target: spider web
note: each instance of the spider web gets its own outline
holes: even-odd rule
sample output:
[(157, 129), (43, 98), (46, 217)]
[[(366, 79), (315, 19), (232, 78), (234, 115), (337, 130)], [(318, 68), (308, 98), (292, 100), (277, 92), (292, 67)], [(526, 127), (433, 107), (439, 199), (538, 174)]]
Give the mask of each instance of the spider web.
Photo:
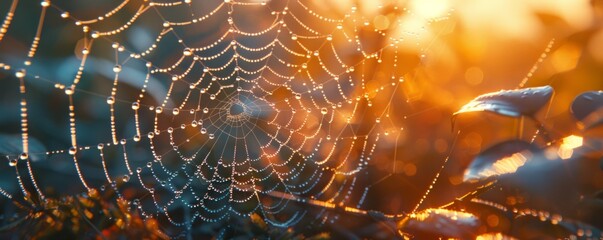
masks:
[[(411, 101), (412, 89), (405, 85), (423, 55), (409, 54), (408, 46), (421, 50), (416, 32), (405, 32), (396, 36), (389, 30), (400, 26), (399, 16), (411, 14), (396, 2), (378, 8), (391, 13), (388, 28), (378, 27), (356, 6), (346, 8), (344, 12), (328, 12), (309, 1), (177, 1), (173, 2), (125, 1), (108, 6), (100, 3), (67, 3), (43, 1), (39, 6), (12, 0), (0, 32), (0, 44), (29, 44), (25, 56), (8, 51), (2, 52), (1, 67), (18, 82), (20, 115), (20, 143), (22, 152), (6, 155), (10, 167), (16, 170), (18, 188), (3, 186), (0, 192), (9, 199), (21, 195), (44, 199), (46, 183), (36, 173), (41, 158), (56, 162), (65, 169), (73, 169), (77, 180), (86, 191), (113, 190), (145, 216), (163, 216), (173, 225), (189, 227), (195, 221), (214, 222), (226, 220), (233, 215), (247, 216), (256, 212), (272, 225), (285, 227), (294, 225), (307, 215), (307, 209), (295, 205), (301, 203), (322, 207), (323, 211), (311, 217), (322, 223), (338, 219), (328, 209), (344, 206), (346, 211), (360, 211), (371, 186), (366, 169), (380, 143), (391, 149), (403, 129), (404, 107), (395, 105), (397, 100)], [(44, 120), (32, 117), (35, 104), (57, 108), (49, 118), (55, 118), (68, 133), (56, 138), (70, 144), (43, 143), (51, 150), (38, 151), (35, 123), (45, 127)], [(35, 29), (33, 41), (14, 20), (20, 20), (17, 13), (32, 17), (39, 12), (39, 22), (26, 29)], [(143, 189), (146, 194), (134, 196), (124, 190), (126, 185)], [(43, 91), (53, 99), (36, 99), (30, 91)], [(189, 213), (187, 217), (175, 217), (172, 213), (182, 209)], [(53, 64), (54, 56), (62, 56), (69, 60)], [(56, 67), (56, 72), (40, 67), (46, 64)], [(91, 124), (99, 120), (103, 129)]]

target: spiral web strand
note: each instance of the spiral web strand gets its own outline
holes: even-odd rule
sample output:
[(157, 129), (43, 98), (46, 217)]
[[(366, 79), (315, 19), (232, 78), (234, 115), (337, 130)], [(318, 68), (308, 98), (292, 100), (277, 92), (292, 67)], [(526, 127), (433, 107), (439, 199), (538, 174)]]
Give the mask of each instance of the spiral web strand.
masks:
[[(306, 209), (293, 206), (297, 201), (329, 209), (344, 205), (346, 211), (360, 211), (371, 185), (367, 183), (367, 168), (378, 145), (384, 141), (397, 142), (404, 125), (389, 117), (395, 114), (394, 101), (403, 97), (405, 78), (410, 72), (402, 66), (401, 46), (412, 39), (416, 33), (407, 33), (407, 38), (388, 36), (387, 31), (376, 29), (353, 7), (340, 17), (321, 14), (310, 1), (296, 0), (263, 2), (235, 0), (158, 2), (124, 0), (102, 15), (84, 18), (90, 11), (65, 10), (67, 3), (41, 1), (39, 13), (39, 23), (25, 58), (0, 63), (5, 72), (11, 72), (19, 81), (22, 154), (6, 156), (10, 166), (15, 168), (20, 191), (25, 196), (45, 197), (32, 155), (68, 157), (82, 186), (88, 191), (112, 189), (145, 216), (164, 216), (172, 225), (188, 227), (195, 221), (214, 222), (226, 220), (233, 215), (247, 216), (257, 213), (273, 226), (293, 226), (307, 215)], [(54, 85), (53, 95), (67, 105), (66, 111), (70, 145), (46, 152), (29, 151), (30, 124), (28, 86)], [(81, 36), (69, 43), (75, 49), (68, 64), (72, 74), (39, 74), (35, 64), (44, 64), (48, 56), (37, 57), (38, 52), (53, 46), (44, 44), (44, 37), (55, 24), (69, 25), (70, 34)], [(0, 45), (6, 42), (19, 1), (13, 0), (0, 30)], [(102, 112), (105, 129), (80, 130), (93, 111)], [(125, 184), (144, 189), (145, 196), (127, 196), (120, 190)], [(338, 216), (327, 211), (311, 216), (321, 222), (334, 221)], [(183, 208), (192, 213), (188, 219), (172, 217), (172, 211)], [(385, 76), (375, 77), (372, 71), (382, 65), (391, 68)], [(148, 40), (139, 42), (136, 31), (146, 31)], [(16, 193), (0, 189), (2, 195), (12, 199)], [(405, 10), (394, 7), (394, 11), (405, 15)], [(94, 131), (93, 138), (81, 131)], [(376, 101), (385, 98), (385, 104)]]

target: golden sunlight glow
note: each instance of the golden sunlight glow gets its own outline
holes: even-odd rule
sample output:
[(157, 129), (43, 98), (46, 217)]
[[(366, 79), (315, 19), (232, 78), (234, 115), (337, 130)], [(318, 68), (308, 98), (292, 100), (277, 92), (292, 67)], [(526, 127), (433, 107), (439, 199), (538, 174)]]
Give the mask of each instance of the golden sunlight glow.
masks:
[(570, 44), (564, 44), (551, 55), (551, 62), (553, 66), (557, 72), (564, 72), (575, 68), (581, 55), (581, 47), (575, 44), (568, 43)]
[(558, 150), (558, 154), (561, 159), (568, 159), (572, 157), (574, 149), (582, 146), (583, 144), (583, 137), (572, 135), (569, 136), (562, 139), (562, 143), (559, 148)]
[(421, 221), (425, 220), (436, 215), (448, 218), (452, 220), (459, 221), (474, 219), (476, 218), (475, 215), (471, 214), (471, 213), (455, 211), (446, 209), (435, 209), (431, 208), (433, 209), (427, 209), (419, 213), (412, 214), (411, 217)]
[(476, 237), (476, 240), (497, 240), (512, 239), (516, 239), (511, 237), (506, 236), (501, 233), (486, 233), (488, 234), (483, 234)]
[(377, 15), (373, 20), (373, 24), (377, 30), (384, 30), (388, 29), (390, 25), (390, 21), (388, 17), (384, 15)]
[(593, 37), (589, 42), (587, 47), (588, 49), (589, 54), (591, 54), (597, 61), (602, 62), (603, 62), (603, 29), (595, 33)]
[(478, 176), (468, 176), (469, 169), (466, 170), (465, 177), (468, 181), (479, 176), (479, 179), (494, 176), (512, 173), (516, 172), (518, 168), (524, 165), (527, 160), (531, 157), (531, 154), (522, 152), (516, 153), (498, 160), (489, 167), (483, 170), (476, 174)]
[(571, 0), (538, 1), (534, 0), (530, 1), (518, 0), (495, 0), (487, 1), (471, 0), (469, 1), (455, 1), (453, 6), (458, 13), (463, 24), (468, 28), (487, 35), (515, 39), (533, 40), (540, 35), (543, 27), (541, 22), (535, 12), (545, 13), (557, 16), (562, 19), (575, 28), (586, 28), (589, 24), (592, 18), (592, 13), (589, 6), (589, 1), (585, 0)]
[(465, 81), (471, 85), (477, 85), (481, 84), (484, 78), (484, 75), (483, 70), (477, 67), (469, 67), (465, 72)]
[(563, 141), (562, 147), (574, 149), (579, 147), (583, 145), (583, 137), (579, 136), (571, 135), (569, 136), (564, 138)]
[(445, 15), (450, 9), (450, 2), (447, 0), (414, 0), (409, 2), (409, 7), (412, 13), (419, 17), (424, 19), (428, 19), (437, 18)]

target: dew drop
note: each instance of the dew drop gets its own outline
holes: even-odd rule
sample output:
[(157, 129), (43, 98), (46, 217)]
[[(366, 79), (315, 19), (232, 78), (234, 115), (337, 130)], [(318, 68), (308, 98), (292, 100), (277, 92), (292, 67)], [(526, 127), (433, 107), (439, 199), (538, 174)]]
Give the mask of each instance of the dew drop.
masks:
[(113, 72), (117, 73), (121, 72), (122, 69), (120, 65), (115, 65), (113, 68)]
[(28, 153), (21, 153), (19, 157), (21, 160), (25, 160), (28, 159)]
[(15, 73), (15, 75), (17, 78), (21, 78), (25, 77), (26, 73), (27, 72), (23, 69), (20, 70)]
[(201, 128), (200, 131), (201, 134), (206, 134), (207, 133), (207, 129), (205, 128)]
[(111, 105), (115, 103), (115, 98), (112, 96), (108, 96), (106, 100), (107, 104), (110, 104)]
[(130, 180), (130, 176), (128, 175), (124, 175), (122, 179), (124, 183), (125, 182), (128, 182)]
[(17, 165), (17, 159), (11, 159), (9, 162), (9, 166), (14, 167)]
[(97, 146), (97, 149), (102, 150), (104, 148), (104, 144), (103, 143), (99, 143)]
[(212, 133), (210, 134), (209, 135), (209, 139), (214, 139), (215, 137), (216, 136)]
[(326, 114), (328, 113), (328, 109), (326, 108), (322, 108), (321, 110), (321, 114), (325, 115)]
[(140, 108), (140, 104), (137, 102), (133, 102), (131, 108), (134, 110), (138, 110)]
[(186, 56), (191, 56), (192, 54), (192, 52), (190, 48), (185, 48), (183, 52), (183, 55)]
[(180, 112), (181, 111), (177, 108), (174, 108), (172, 112), (173, 115), (178, 115)]
[(77, 151), (77, 148), (75, 147), (71, 147), (70, 149), (69, 147), (68, 153), (71, 155), (75, 155)]

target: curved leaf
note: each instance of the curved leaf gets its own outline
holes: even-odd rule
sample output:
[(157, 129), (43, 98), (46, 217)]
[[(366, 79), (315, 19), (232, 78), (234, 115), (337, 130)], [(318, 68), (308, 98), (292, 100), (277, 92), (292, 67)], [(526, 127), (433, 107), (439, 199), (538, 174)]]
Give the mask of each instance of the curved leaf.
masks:
[(505, 174), (514, 173), (520, 167), (524, 165), (526, 161), (532, 157), (533, 153), (538, 148), (531, 144), (520, 140), (510, 140), (495, 145), (483, 151), (476, 157), (465, 171), (464, 176), (464, 181), (469, 182), (474, 182)]
[[(0, 155), (20, 155), (23, 151), (22, 147), (21, 136), (17, 135), (0, 134)], [(29, 154), (30, 159), (33, 161), (38, 161), (42, 160), (46, 158), (46, 149), (44, 145), (40, 141), (35, 138), (29, 137), (28, 142), (29, 152), (35, 154)]]
[(547, 218), (543, 219), (541, 215), (520, 215), (515, 219), (513, 229), (511, 232), (512, 235), (521, 239), (570, 239), (571, 237), (583, 239), (583, 238), (590, 239), (599, 239), (603, 238), (601, 230), (588, 224), (573, 220), (567, 220), (560, 217), (552, 217), (552, 219)]
[(553, 88), (547, 85), (542, 87), (527, 88), (514, 90), (503, 90), (496, 92), (484, 94), (477, 97), (465, 105), (458, 111), (453, 114), (455, 116), (459, 114), (470, 112), (480, 112), (485, 111), (511, 117), (532, 116), (545, 105), (549, 102), (554, 92)]
[(577, 120), (581, 121), (585, 119), (589, 115), (599, 109), (603, 107), (603, 91), (589, 91), (581, 94), (576, 97), (573, 101), (570, 110), (573, 115)]
[(499, 203), (489, 201), (478, 198), (473, 198), (472, 200), (459, 202), (459, 205), (466, 211), (473, 214), (479, 218), (479, 219), (486, 220), (484, 225), (487, 227), (488, 231), (501, 231), (505, 232), (509, 230), (511, 225), (512, 220), (514, 216), (511, 210), (503, 205)]
[(589, 91), (581, 94), (576, 97), (572, 103), (570, 110), (573, 116), (580, 122), (580, 126), (585, 129), (589, 129), (599, 125), (603, 124), (603, 91)]
[(579, 123), (580, 127), (587, 130), (599, 126), (603, 124), (603, 107), (599, 108), (588, 115)]
[(462, 238), (465, 239), (476, 237), (477, 231), (481, 224), (478, 218), (472, 214), (464, 212), (455, 211), (444, 209), (427, 209), (402, 220), (400, 229), (405, 232), (414, 233), (424, 233), (433, 234), (442, 237)]

